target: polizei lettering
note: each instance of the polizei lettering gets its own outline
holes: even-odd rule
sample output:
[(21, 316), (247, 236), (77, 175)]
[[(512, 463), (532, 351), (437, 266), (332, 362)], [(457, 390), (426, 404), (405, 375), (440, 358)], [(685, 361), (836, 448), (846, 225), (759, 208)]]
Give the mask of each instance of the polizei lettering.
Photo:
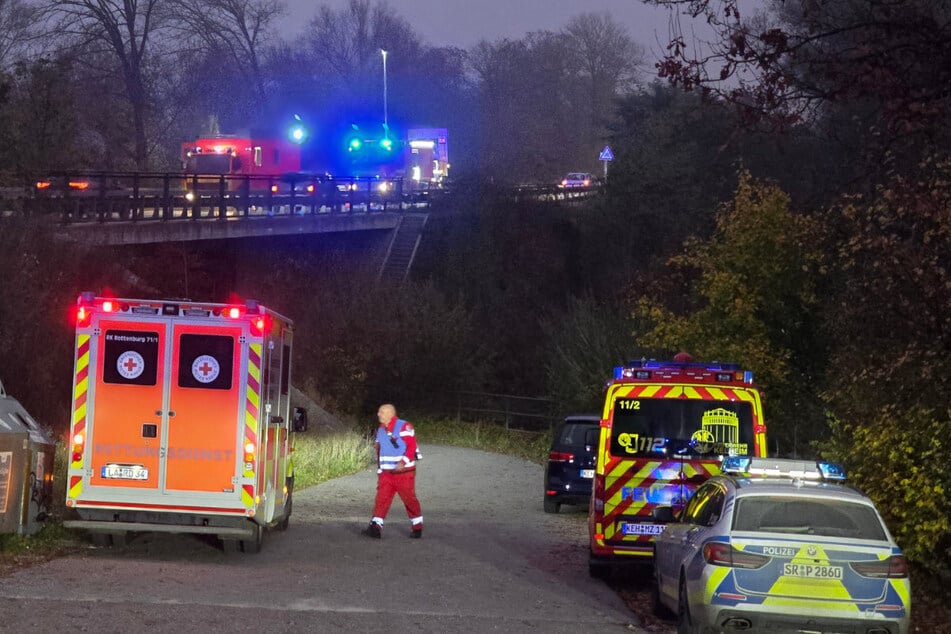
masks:
[(181, 460), (233, 461), (236, 453), (232, 450), (209, 449), (184, 447), (171, 447), (166, 450), (157, 447), (126, 444), (96, 443), (93, 448), (93, 453), (107, 456), (114, 459), (129, 458), (160, 457)]

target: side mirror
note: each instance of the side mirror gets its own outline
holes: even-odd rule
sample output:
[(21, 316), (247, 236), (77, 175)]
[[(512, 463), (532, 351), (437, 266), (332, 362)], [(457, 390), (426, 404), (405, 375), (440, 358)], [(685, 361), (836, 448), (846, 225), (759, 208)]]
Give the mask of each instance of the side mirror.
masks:
[(666, 506), (659, 506), (652, 509), (651, 514), (653, 519), (659, 522), (668, 523), (675, 521), (675, 519), (672, 507)]
[(303, 408), (295, 406), (293, 416), (293, 432), (306, 432), (308, 428), (307, 411)]

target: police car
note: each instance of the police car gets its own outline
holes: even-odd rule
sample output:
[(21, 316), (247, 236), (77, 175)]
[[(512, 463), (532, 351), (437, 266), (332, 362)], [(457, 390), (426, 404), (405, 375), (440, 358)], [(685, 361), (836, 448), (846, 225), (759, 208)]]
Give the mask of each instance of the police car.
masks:
[(845, 469), (834, 463), (735, 456), (724, 459), (720, 474), (702, 484), (676, 519), (668, 506), (654, 510), (657, 519), (672, 521), (654, 543), (656, 610), (676, 613), (680, 632), (735, 631), (851, 632), (865, 634), (906, 634), (909, 630), (911, 607), (909, 574), (906, 560), (870, 499), (845, 482)]

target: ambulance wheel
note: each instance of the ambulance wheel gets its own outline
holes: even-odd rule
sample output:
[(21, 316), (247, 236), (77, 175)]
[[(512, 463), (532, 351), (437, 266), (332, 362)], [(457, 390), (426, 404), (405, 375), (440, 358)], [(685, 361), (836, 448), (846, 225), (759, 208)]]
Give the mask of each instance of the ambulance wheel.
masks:
[(253, 536), (249, 539), (240, 541), (242, 551), (246, 553), (255, 554), (260, 552), (263, 541), (263, 534), (264, 528), (260, 525), (255, 523)]
[(240, 546), (238, 540), (234, 539), (221, 538), (222, 546), (224, 553), (236, 553), (240, 551)]
[(546, 497), (543, 502), (544, 512), (547, 513), (559, 513), (560, 505), (561, 504), (550, 498)]
[(285, 515), (277, 525), (276, 528), (281, 531), (286, 531), (288, 528), (293, 505), (292, 491), (289, 491), (285, 507)]

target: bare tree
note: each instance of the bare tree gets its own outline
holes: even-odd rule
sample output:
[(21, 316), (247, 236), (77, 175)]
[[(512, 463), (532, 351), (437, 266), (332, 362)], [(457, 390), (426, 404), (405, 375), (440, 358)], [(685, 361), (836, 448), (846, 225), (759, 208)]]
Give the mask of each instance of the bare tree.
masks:
[(205, 55), (225, 55), (227, 61), (222, 63), (223, 67), (236, 69), (250, 86), (256, 102), (262, 102), (266, 94), (265, 86), (266, 80), (262, 73), (261, 50), (270, 35), (270, 29), (276, 20), (284, 14), (286, 8), (281, 0), (169, 0), (181, 20), (180, 27), (189, 38), (197, 43), (199, 52)]
[(0, 0), (0, 69), (9, 69), (37, 37), (36, 22), (36, 10), (21, 0)]
[(152, 39), (164, 26), (167, 15), (161, 12), (165, 6), (161, 0), (51, 0), (49, 9), (53, 22), (53, 32), (66, 38), (68, 47), (83, 54), (75, 59), (84, 63), (106, 61), (114, 64), (120, 75), (129, 106), (134, 139), (132, 157), (137, 169), (148, 169), (148, 141), (147, 128), (151, 99), (147, 71)]

